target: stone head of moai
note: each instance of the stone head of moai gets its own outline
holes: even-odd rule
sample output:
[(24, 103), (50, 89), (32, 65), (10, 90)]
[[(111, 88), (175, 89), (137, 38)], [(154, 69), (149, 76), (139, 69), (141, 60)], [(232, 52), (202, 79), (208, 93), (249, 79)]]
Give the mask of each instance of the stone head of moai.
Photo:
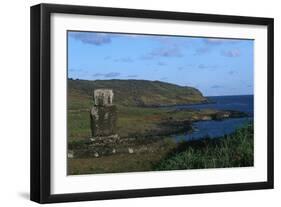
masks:
[(96, 89), (94, 92), (94, 101), (95, 105), (99, 106), (103, 106), (112, 105), (113, 103), (113, 95), (114, 95), (112, 90), (110, 89)]

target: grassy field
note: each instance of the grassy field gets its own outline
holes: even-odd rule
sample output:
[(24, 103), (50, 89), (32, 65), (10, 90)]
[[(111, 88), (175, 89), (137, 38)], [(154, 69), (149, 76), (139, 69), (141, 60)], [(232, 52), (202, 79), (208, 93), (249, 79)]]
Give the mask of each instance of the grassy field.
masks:
[(166, 138), (149, 144), (150, 145), (143, 145), (139, 148), (145, 148), (145, 151), (135, 151), (131, 154), (127, 153), (122, 153), (94, 158), (92, 157), (88, 158), (84, 158), (68, 159), (68, 174), (74, 175), (81, 174), (104, 173), (132, 172), (150, 171), (153, 170), (155, 165), (161, 160), (165, 158), (168, 153), (176, 147), (176, 143), (170, 139)]
[(253, 125), (248, 125), (239, 129), (238, 129), (232, 134), (224, 137), (176, 143), (167, 138), (163, 141), (155, 142), (149, 151), (130, 154), (124, 153), (96, 158), (86, 158), (68, 159), (68, 173), (73, 175), (78, 174), (107, 173), (130, 172), (136, 172), (156, 170), (172, 170), (195, 169), (213, 168), (236, 167), (240, 167), (253, 166)]

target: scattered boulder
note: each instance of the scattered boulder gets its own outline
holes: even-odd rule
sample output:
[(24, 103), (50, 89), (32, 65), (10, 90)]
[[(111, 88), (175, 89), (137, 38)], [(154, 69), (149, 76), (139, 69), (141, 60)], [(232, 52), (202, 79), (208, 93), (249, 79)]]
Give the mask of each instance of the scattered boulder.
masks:
[(95, 152), (94, 155), (96, 158), (99, 157), (99, 153), (97, 152)]
[(128, 152), (131, 154), (135, 152), (134, 151), (133, 148), (128, 148)]
[(69, 150), (67, 154), (67, 157), (71, 159), (74, 158), (74, 152), (70, 150)]

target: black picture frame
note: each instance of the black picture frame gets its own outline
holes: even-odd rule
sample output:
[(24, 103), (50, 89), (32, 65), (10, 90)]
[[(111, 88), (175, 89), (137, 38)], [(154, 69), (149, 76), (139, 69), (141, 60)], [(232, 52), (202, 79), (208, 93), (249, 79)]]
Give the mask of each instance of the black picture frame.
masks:
[[(31, 34), (30, 38), (31, 42), (31, 138), (31, 144), (30, 159), (31, 163), (30, 186), (30, 199), (35, 202), (42, 203), (81, 201), (110, 199), (157, 196), (203, 193), (233, 191), (251, 190), (260, 189), (271, 189), (274, 185), (274, 159), (273, 134), (274, 128), (273, 124), (274, 120), (273, 114), (274, 78), (273, 70), (274, 56), (274, 19), (268, 18), (220, 15), (161, 11), (143, 10), (81, 6), (46, 4), (40, 4), (31, 7)], [(267, 71), (268, 75), (267, 94), (268, 112), (267, 123), (268, 130), (267, 139), (267, 181), (263, 182), (255, 182), (231, 184), (226, 184), (195, 186), (159, 188), (114, 191), (96, 192), (91, 192), (68, 194), (51, 194), (50, 172), (51, 168), (50, 151), (51, 145), (50, 141), (51, 117), (50, 111), (51, 103), (50, 81), (51, 77), (50, 70), (50, 33), (51, 29), (50, 24), (50, 15), (53, 13), (59, 13), (124, 17), (144, 18), (187, 21), (202, 22), (211, 22), (256, 25), (262, 25), (267, 26), (267, 41), (268, 45), (267, 52)]]

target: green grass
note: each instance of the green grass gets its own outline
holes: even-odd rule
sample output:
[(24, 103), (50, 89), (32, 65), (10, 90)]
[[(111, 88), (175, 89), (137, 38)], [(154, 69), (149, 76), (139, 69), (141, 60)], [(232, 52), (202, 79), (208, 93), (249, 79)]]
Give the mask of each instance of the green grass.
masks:
[(161, 160), (154, 166), (154, 170), (173, 170), (192, 169), (215, 168), (234, 167), (238, 167), (253, 166), (253, 125), (249, 125), (239, 129), (235, 133), (221, 138), (200, 140), (181, 143), (174, 151), (168, 154), (165, 158)]
[(147, 152), (149, 153), (135, 154), (118, 154), (110, 156), (106, 156), (98, 158), (94, 158), (72, 159), (68, 159), (68, 174), (71, 175), (89, 174), (108, 173), (132, 172), (151, 171), (154, 164), (158, 161), (164, 156), (165, 156), (165, 152), (161, 152), (157, 153)]
[[(149, 143), (150, 150), (143, 152), (138, 152), (131, 154), (117, 154), (95, 158), (82, 158), (68, 159), (68, 174), (81, 174), (104, 173), (133, 172), (148, 171), (171, 170), (200, 169), (213, 168), (240, 167), (253, 166), (253, 125), (248, 125), (239, 129), (238, 129), (231, 135), (218, 138), (184, 142), (177, 144), (168, 138), (155, 142)], [(71, 143), (69, 146), (70, 149), (83, 149), (88, 146), (86, 142), (77, 141)]]
[[(149, 171), (153, 170), (153, 166), (167, 155), (177, 144), (169, 138), (163, 138), (163, 139), (156, 141), (148, 143), (136, 143), (132, 146), (135, 150), (133, 154), (124, 153), (120, 153), (111, 155), (103, 156), (97, 158), (89, 157), (78, 158), (72, 159), (68, 159), (68, 174), (71, 175), (85, 174), (102, 173), (109, 173), (130, 172), (134, 172)], [(85, 141), (76, 141), (69, 144), (69, 149), (84, 149), (88, 147), (87, 142)], [(136, 150), (144, 147), (147, 149), (144, 153)]]

